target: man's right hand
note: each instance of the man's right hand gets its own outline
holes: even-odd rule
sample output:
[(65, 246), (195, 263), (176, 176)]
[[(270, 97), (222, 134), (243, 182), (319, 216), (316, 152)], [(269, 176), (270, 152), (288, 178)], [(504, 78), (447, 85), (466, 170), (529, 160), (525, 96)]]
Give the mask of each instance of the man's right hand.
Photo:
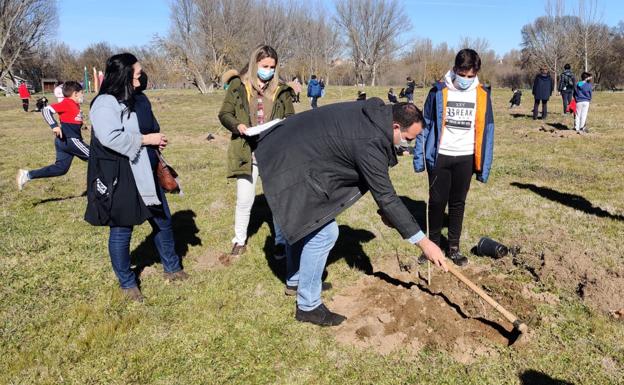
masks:
[(58, 127), (54, 127), (52, 130), (56, 137), (62, 139), (62, 132), (61, 128), (57, 126)]
[(425, 237), (419, 242), (417, 244), (423, 252), (426, 258), (430, 261), (435, 265), (441, 268), (446, 272), (449, 272), (446, 263), (446, 259), (441, 249), (427, 237)]

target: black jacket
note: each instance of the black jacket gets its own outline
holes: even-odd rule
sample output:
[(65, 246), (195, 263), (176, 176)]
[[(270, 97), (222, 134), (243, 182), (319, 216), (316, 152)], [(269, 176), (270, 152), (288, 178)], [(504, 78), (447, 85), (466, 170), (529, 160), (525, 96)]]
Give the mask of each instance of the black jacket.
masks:
[(535, 79), (533, 84), (533, 88), (532, 92), (535, 98), (539, 100), (548, 100), (552, 94), (554, 89), (554, 81), (550, 74), (542, 75), (544, 74), (540, 74), (535, 77)]
[(381, 211), (406, 239), (419, 232), (420, 227), (395, 192), (388, 173), (388, 168), (398, 164), (393, 145), (392, 118), (392, 107), (376, 97), (369, 100), (332, 104), (291, 116), (260, 136), (255, 153), (266, 199), (288, 242), (292, 244), (329, 222), (353, 204), (365, 193), (370, 190)]
[(103, 146), (92, 131), (87, 173), (87, 206), (84, 219), (89, 223), (96, 226), (128, 226), (139, 225), (153, 215), (144, 203), (137, 189), (130, 165), (129, 158)]

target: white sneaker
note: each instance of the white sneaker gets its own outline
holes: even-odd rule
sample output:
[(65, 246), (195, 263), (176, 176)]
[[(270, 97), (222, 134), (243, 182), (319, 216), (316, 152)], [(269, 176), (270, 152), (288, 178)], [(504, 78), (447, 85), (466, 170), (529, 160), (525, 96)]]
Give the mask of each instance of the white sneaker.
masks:
[(19, 169), (16, 177), (16, 181), (18, 188), (19, 191), (21, 191), (26, 183), (30, 180), (28, 176), (28, 171), (24, 169)]

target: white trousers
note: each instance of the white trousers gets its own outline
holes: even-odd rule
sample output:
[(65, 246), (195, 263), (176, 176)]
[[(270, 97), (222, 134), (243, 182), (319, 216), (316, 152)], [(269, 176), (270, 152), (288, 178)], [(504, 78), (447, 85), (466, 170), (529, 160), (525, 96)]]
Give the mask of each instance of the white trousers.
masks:
[(252, 166), (252, 175), (240, 176), (236, 177), (237, 196), (235, 214), (234, 230), (235, 236), (231, 242), (241, 245), (245, 244), (247, 237), (247, 231), (250, 220), (250, 216), (255, 197), (255, 188), (258, 177), (258, 168), (255, 162)]
[(576, 131), (579, 131), (585, 128), (590, 102), (586, 101), (587, 102), (577, 102), (576, 105), (575, 128)]
[[(252, 163), (252, 176), (239, 176), (236, 178), (237, 188), (237, 196), (235, 212), (234, 230), (235, 235), (231, 243), (242, 245), (246, 243), (248, 227), (250, 220), (250, 216), (256, 193), (256, 185), (259, 174), (257, 164)], [(275, 234), (275, 244), (285, 244), (285, 240), (278, 225), (273, 218)]]

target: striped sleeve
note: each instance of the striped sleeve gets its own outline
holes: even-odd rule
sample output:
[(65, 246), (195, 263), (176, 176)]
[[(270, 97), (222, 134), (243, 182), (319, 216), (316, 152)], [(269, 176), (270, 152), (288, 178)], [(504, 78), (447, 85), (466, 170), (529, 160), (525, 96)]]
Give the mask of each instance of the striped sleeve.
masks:
[(42, 110), (42, 114), (45, 121), (49, 124), (50, 128), (54, 129), (52, 128), (58, 127), (58, 123), (56, 121), (53, 116), (56, 112), (52, 106), (47, 106)]

